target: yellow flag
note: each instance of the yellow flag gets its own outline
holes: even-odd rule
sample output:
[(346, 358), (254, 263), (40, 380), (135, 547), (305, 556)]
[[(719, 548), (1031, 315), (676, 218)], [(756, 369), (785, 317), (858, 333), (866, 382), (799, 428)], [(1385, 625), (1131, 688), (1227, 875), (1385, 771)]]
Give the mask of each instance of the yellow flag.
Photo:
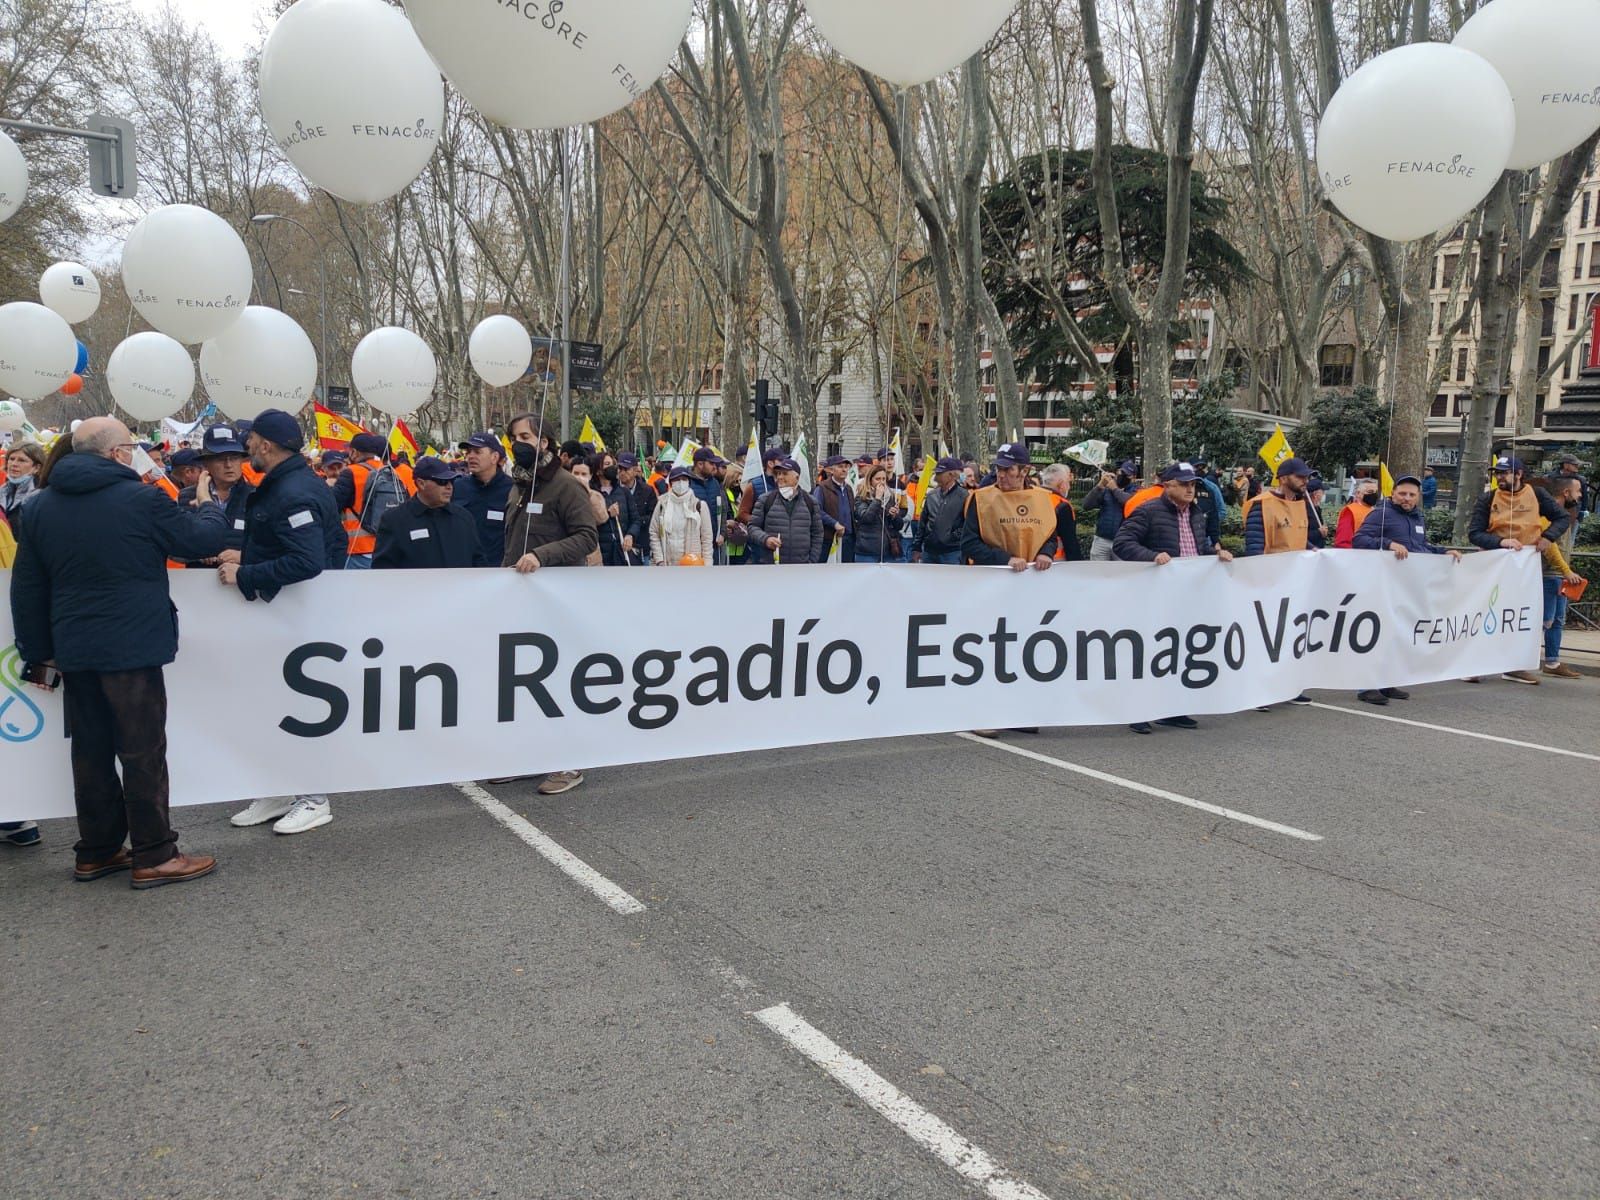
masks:
[(1392, 495), (1395, 485), (1394, 479), (1386, 464), (1380, 460), (1380, 489), (1382, 497), (1388, 497)]
[(606, 452), (608, 448), (595, 427), (590, 417), (586, 415), (577, 441), (592, 445), (598, 452)]
[(431, 443), (423, 450), (423, 457), (439, 457), (439, 451)]
[(1280, 464), (1293, 456), (1293, 452), (1280, 426), (1275, 426), (1274, 434), (1258, 452), (1258, 456), (1265, 461), (1272, 473), (1273, 479), (1276, 479), (1277, 470)]
[(500, 437), (500, 442), (504, 448), (507, 462), (513, 461), (512, 443), (509, 438), (503, 433)]
[(925, 458), (923, 469), (919, 478), (915, 498), (913, 516), (920, 516), (934, 478), (937, 463), (934, 457), (930, 455)]

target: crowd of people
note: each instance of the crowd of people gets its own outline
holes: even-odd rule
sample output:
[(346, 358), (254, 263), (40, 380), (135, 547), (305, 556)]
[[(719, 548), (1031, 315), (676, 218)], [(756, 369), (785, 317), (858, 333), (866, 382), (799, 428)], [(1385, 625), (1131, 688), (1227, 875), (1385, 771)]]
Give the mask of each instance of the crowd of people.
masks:
[[(79, 827), (75, 877), (86, 882), (128, 869), (137, 889), (196, 879), (215, 869), (215, 857), (180, 852), (169, 820), (163, 669), (177, 656), (177, 624), (167, 585), (169, 570), (209, 570), (247, 601), (264, 603), (328, 570), (498, 569), (528, 574), (555, 568), (914, 563), (1042, 570), (1087, 560), (1166, 564), (1186, 557), (1234, 558), (1221, 539), (1229, 499), (1243, 506), (1245, 556), (1333, 548), (1412, 555), (1461, 554), (1430, 543), (1424, 523), (1430, 477), (1401, 477), (1386, 498), (1360, 480), (1330, 529), (1323, 516), (1323, 482), (1304, 460), (1290, 458), (1265, 482), (1249, 467), (1227, 477), (1203, 463), (1172, 462), (1146, 480), (1136, 462), (1100, 472), (1081, 504), (1095, 519), (1089, 546), (1081, 538), (1071, 465), (1037, 464), (1025, 443), (1002, 444), (988, 465), (952, 455), (938, 459), (927, 482), (898, 472), (891, 452), (824, 459), (814, 483), (788, 450), (743, 451), (726, 461), (712, 448), (648, 459), (560, 439), (533, 413), (412, 464), (374, 434), (357, 434), (345, 448), (308, 456), (303, 428), (292, 414), (268, 409), (251, 422), (217, 423), (168, 456), (110, 417), (86, 421), (44, 453), (32, 445), (11, 449), (0, 504), (0, 529), (16, 534), (11, 600), (17, 650), (34, 682), (64, 684)], [(1572, 540), (1589, 497), (1576, 470), (1535, 486), (1514, 456), (1495, 463), (1496, 485), (1475, 504), (1470, 539), (1482, 551), (1536, 547), (1545, 561), (1544, 675), (1572, 678), (1559, 656), (1567, 595), (1580, 581), (1570, 564)], [(316, 794), (255, 799), (230, 821), (299, 835), (332, 822), (331, 800)], [(583, 783), (581, 771), (544, 776), (538, 792), (558, 795)], [(0, 838), (18, 847), (39, 843), (36, 826), (0, 826)], [(1175, 714), (1132, 730), (1195, 729), (1193, 717)], [(1361, 691), (1374, 706), (1409, 698), (1400, 688)], [(1537, 685), (1539, 674), (1514, 670), (1505, 679)]]

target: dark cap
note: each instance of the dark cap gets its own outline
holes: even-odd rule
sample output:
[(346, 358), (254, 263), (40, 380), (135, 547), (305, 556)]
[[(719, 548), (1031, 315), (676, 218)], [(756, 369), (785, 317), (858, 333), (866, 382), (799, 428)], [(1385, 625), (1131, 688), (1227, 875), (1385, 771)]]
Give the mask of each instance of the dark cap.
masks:
[(328, 451), (320, 456), (320, 465), (324, 467), (334, 466), (343, 467), (348, 465), (348, 457), (345, 453), (338, 451)]
[(668, 478), (669, 483), (679, 479), (692, 479), (692, 471), (687, 467), (679, 466), (675, 466), (669, 471)]
[(868, 453), (864, 453), (855, 460), (855, 465), (861, 466), (866, 465), (872, 465), (876, 460), (872, 454)]
[(891, 449), (888, 447), (880, 447), (875, 456), (879, 459), (883, 459), (891, 457), (892, 453)]
[(1584, 466), (1584, 461), (1569, 453), (1560, 455), (1555, 461), (1557, 466), (1573, 465), (1574, 466)]
[(762, 455), (762, 461), (764, 466), (784, 457), (784, 451), (778, 448), (767, 448)]
[(235, 426), (219, 424), (207, 429), (203, 435), (201, 457), (206, 458), (230, 454), (245, 455), (246, 451), (243, 445), (243, 436)]
[(954, 472), (959, 473), (964, 470), (965, 465), (959, 457), (947, 456), (938, 461), (935, 468), (936, 473)]
[(288, 413), (278, 409), (269, 409), (260, 413), (251, 423), (251, 431), (262, 439), (292, 451), (300, 451), (305, 443), (304, 433), (298, 421)]
[(1308, 480), (1307, 491), (1316, 491), (1325, 490), (1325, 482), (1319, 474), (1313, 473)]
[(775, 471), (788, 471), (798, 473), (799, 467), (796, 461), (790, 457), (781, 457), (772, 464)]
[(693, 463), (711, 462), (719, 465), (725, 463), (715, 451), (708, 447), (701, 447), (694, 452)]
[(382, 455), (387, 447), (384, 439), (376, 434), (366, 433), (360, 433), (353, 436), (350, 440), (350, 448), (353, 452), (374, 455)]
[(749, 449), (748, 445), (742, 445), (735, 451), (735, 460), (742, 460), (748, 457)]
[(199, 451), (188, 448), (183, 448), (172, 453), (169, 458), (169, 466), (176, 468), (194, 465), (198, 465), (201, 457)]
[(1301, 476), (1309, 479), (1312, 474), (1310, 466), (1302, 459), (1298, 457), (1290, 457), (1279, 464), (1276, 474), (1280, 478), (1287, 475)]
[(459, 444), (459, 449), (464, 451), (476, 448), (490, 449), (498, 452), (503, 459), (505, 455), (505, 448), (497, 436), (490, 432), (482, 431), (471, 435)]
[(1422, 480), (1418, 477), (1414, 475), (1405, 475), (1393, 481), (1396, 487), (1402, 484), (1410, 483), (1420, 489), (1422, 485)]
[(838, 466), (845, 466), (849, 465), (849, 461), (847, 457), (842, 455), (834, 455), (823, 460), (821, 464), (825, 468), (830, 468)]
[(616, 465), (621, 468), (635, 468), (639, 466), (639, 459), (636, 454), (629, 452), (624, 452), (616, 456)]
[(1496, 472), (1508, 471), (1521, 473), (1524, 469), (1524, 465), (1521, 459), (1508, 456), (1501, 456), (1495, 461), (1494, 468)]
[(423, 456), (417, 462), (413, 470), (414, 478), (439, 483), (454, 483), (462, 474), (454, 464), (448, 463), (435, 456)]
[(1134, 460), (1126, 460), (1119, 465), (1118, 471), (1122, 473), (1131, 476), (1138, 476), (1140, 469), (1140, 464)]
[(993, 462), (995, 467), (1027, 466), (1032, 464), (1031, 452), (1025, 443), (1017, 442), (1002, 444), (996, 453)]
[(1172, 462), (1161, 472), (1159, 477), (1161, 482), (1194, 482), (1198, 479), (1192, 464), (1187, 462)]

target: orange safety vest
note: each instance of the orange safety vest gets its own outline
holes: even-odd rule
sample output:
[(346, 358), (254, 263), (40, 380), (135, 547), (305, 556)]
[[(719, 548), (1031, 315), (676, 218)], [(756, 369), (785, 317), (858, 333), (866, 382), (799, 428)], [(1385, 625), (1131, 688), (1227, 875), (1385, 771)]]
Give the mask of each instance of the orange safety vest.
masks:
[(1027, 488), (1013, 492), (1002, 492), (996, 485), (972, 492), (966, 503), (976, 506), (985, 543), (1012, 556), (1032, 561), (1056, 532), (1056, 517), (1054, 505), (1047, 505), (1047, 500), (1056, 498), (1039, 488)]
[(1533, 546), (1543, 534), (1540, 522), (1539, 504), (1535, 487), (1525, 484), (1518, 492), (1512, 493), (1497, 489), (1492, 496), (1487, 529), (1490, 533), (1501, 538), (1514, 538), (1526, 546)]
[(354, 508), (347, 508), (342, 515), (342, 524), (348, 538), (348, 555), (370, 555), (375, 551), (376, 543), (375, 534), (364, 533), (361, 528), (361, 519), (365, 501), (366, 486), (373, 469), (368, 463), (372, 460), (358, 464), (350, 464), (348, 468), (352, 473), (354, 485)]
[[(164, 492), (174, 503), (179, 499), (180, 491), (170, 479), (164, 476), (152, 476), (146, 482)], [(168, 559), (165, 566), (170, 570), (181, 570), (186, 569), (186, 564), (176, 560)]]
[(1157, 483), (1148, 486), (1134, 493), (1125, 504), (1124, 511), (1124, 518), (1131, 516), (1133, 512), (1144, 504), (1156, 499), (1164, 494), (1164, 485)]
[[(1366, 505), (1353, 502), (1342, 508), (1336, 527), (1335, 548), (1353, 548), (1353, 537), (1360, 529), (1369, 515), (1376, 510), (1376, 505)], [(1351, 521), (1348, 534), (1344, 532), (1346, 515), (1350, 515)]]
[(1263, 511), (1264, 553), (1271, 554), (1304, 550), (1308, 547), (1309, 516), (1306, 499), (1286, 500), (1270, 490), (1264, 490), (1256, 499)]
[[(1069, 508), (1069, 524), (1074, 532), (1072, 536), (1076, 536), (1076, 516), (1075, 509), (1067, 499), (1056, 493), (1051, 493), (1052, 505), (1056, 508), (1059, 517), (1059, 508), (1064, 504)], [(1065, 561), (1064, 549), (1059, 545), (1054, 557), (1056, 561)]]
[(242, 465), (242, 477), (254, 487), (258, 487), (264, 477), (264, 473), (255, 469), (250, 463), (247, 458)]

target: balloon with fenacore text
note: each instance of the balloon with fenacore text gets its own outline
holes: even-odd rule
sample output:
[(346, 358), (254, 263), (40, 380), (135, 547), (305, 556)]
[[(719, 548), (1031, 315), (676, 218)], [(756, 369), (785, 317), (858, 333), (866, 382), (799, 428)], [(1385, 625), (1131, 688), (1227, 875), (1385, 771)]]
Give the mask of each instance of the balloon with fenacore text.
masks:
[(1523, 171), (1552, 160), (1576, 147), (1600, 126), (1600, 20), (1600, 3), (1595, 0), (1492, 0), (1463, 25), (1452, 44), (1482, 56), (1499, 72), (1510, 90), (1515, 105), (1516, 130), (1508, 168)]
[(0, 401), (0, 432), (12, 433), (21, 429), (26, 422), (26, 415), (22, 406), (16, 402), (11, 400)]
[(405, 10), (422, 42), (452, 84), (484, 117), (508, 127), (557, 129), (597, 121), (639, 98), (666, 70), (688, 28), (694, 0), (405, 0)]
[(491, 387), (503, 387), (514, 383), (525, 375), (531, 363), (533, 351), (531, 336), (525, 327), (512, 316), (498, 314), (485, 319), (474, 329), (469, 342), (469, 357), (474, 370)]
[(198, 344), (219, 334), (238, 318), (248, 301), (252, 285), (251, 258), (241, 238), (225, 220), (208, 210), (188, 204), (174, 204), (152, 210), (133, 229), (123, 246), (122, 278), (133, 307), (157, 330), (185, 344)]
[(58, 391), (72, 375), (77, 356), (77, 343), (68, 324), (60, 315), (41, 304), (18, 301), (0, 306), (0, 390), (23, 401), (37, 400)]
[(0, 224), (9, 219), (21, 208), (27, 197), (30, 174), (26, 160), (14, 141), (4, 130), (0, 130)]
[(318, 362), (315, 348), (301, 326), (282, 311), (262, 306), (249, 306), (231, 327), (202, 345), (199, 358), (201, 380), (210, 399), (225, 416), (236, 420), (249, 419), (268, 407), (295, 413), (311, 400), (317, 381)]
[(429, 346), (411, 331), (395, 327), (384, 327), (371, 332), (358, 344), (351, 363), (352, 382), (365, 402), (389, 416), (404, 417), (411, 415), (430, 400), (437, 377), (437, 362)]
[(176, 340), (160, 332), (140, 332), (126, 339), (113, 352), (106, 367), (106, 381), (113, 398), (122, 410), (138, 422), (153, 422), (171, 416), (184, 406), (192, 396), (195, 382), (195, 367), (188, 350)]
[(1451, 45), (1428, 43), (1399, 47), (1368, 62), (1347, 79), (1330, 102), (1318, 127), (1316, 160), (1324, 195), (1356, 226), (1389, 241), (1412, 241), (1449, 227), (1472, 210), (1492, 188), (1507, 164), (1515, 131), (1515, 112), (1510, 93), (1497, 71), (1480, 56)]
[(278, 19), (261, 53), (259, 80), (261, 113), (280, 149), (311, 183), (345, 200), (360, 204), (376, 203), (400, 193), (422, 172), (436, 147), (445, 112), (444, 87), (438, 70), (402, 11), (380, 0), (299, 0)]
[(1017, 0), (807, 0), (806, 10), (816, 28), (841, 56), (897, 86), (908, 87), (929, 81), (952, 70), (983, 49), (1017, 7)]

